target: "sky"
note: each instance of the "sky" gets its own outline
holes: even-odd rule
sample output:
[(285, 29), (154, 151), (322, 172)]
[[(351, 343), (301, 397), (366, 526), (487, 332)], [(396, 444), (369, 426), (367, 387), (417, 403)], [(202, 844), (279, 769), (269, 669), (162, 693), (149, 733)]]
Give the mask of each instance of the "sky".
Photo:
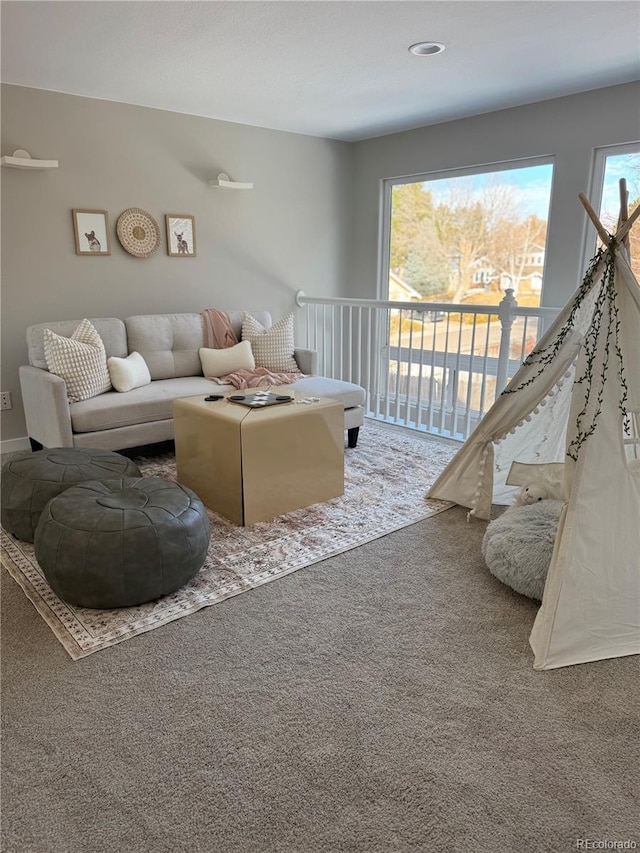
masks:
[[(503, 184), (512, 186), (523, 218), (531, 214), (547, 220), (548, 214), (553, 168), (551, 164), (545, 164), (498, 171), (479, 175), (460, 176), (425, 182), (424, 188), (431, 191), (435, 202), (447, 202), (451, 186), (464, 186), (470, 197), (481, 198), (483, 187), (498, 180)], [(601, 210), (617, 216), (619, 209), (619, 179), (623, 177), (627, 179), (630, 203), (640, 196), (640, 152), (607, 156), (606, 161)]]
[(435, 202), (446, 201), (452, 186), (464, 186), (471, 197), (481, 198), (483, 188), (498, 182), (502, 185), (512, 186), (523, 218), (533, 214), (546, 221), (548, 214), (553, 166), (549, 164), (544, 164), (481, 174), (455, 177), (426, 182), (424, 186), (431, 191)]
[(620, 206), (619, 193), (619, 180), (624, 177), (627, 182), (627, 187), (630, 204), (640, 196), (640, 153), (627, 153), (629, 154), (612, 155), (606, 158), (603, 192), (601, 211), (605, 211), (617, 218)]

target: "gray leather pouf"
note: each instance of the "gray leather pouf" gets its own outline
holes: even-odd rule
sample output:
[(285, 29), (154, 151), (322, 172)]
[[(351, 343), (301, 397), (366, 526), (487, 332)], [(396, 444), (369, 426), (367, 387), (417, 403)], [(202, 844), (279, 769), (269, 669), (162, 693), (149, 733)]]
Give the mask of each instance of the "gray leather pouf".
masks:
[(85, 481), (122, 476), (133, 477), (142, 475), (138, 466), (125, 456), (109, 450), (82, 448), (49, 448), (7, 462), (2, 469), (1, 518), (2, 526), (20, 540), (33, 542), (35, 531), (42, 511), (49, 500), (72, 486)]
[(156, 477), (143, 478), (124, 478), (89, 482), (73, 487), (50, 501), (42, 514), (35, 536), (36, 558), (50, 585), (59, 597), (70, 603), (84, 607), (106, 609), (138, 605), (172, 593), (195, 576), (204, 563), (210, 536), (210, 524), (207, 512), (199, 498), (187, 487)]

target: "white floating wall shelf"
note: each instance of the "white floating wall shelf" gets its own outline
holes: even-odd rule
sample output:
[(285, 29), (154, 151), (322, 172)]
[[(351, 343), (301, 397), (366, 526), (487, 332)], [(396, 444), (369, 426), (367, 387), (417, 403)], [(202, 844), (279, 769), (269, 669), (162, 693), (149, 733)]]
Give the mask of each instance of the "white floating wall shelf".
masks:
[(33, 159), (28, 151), (21, 149), (16, 149), (11, 156), (2, 156), (0, 159), (0, 164), (11, 168), (40, 170), (45, 169), (58, 168), (58, 160), (51, 160)]
[(242, 189), (244, 190), (253, 189), (253, 183), (231, 181), (228, 174), (224, 173), (220, 173), (215, 180), (209, 180), (208, 184), (210, 187), (226, 189)]

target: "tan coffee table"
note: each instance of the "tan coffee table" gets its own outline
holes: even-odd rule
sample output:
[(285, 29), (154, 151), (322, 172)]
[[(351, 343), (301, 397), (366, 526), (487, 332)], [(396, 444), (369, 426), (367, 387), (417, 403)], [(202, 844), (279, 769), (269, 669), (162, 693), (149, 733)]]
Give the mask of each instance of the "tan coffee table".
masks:
[[(248, 525), (342, 495), (344, 491), (344, 411), (341, 403), (323, 398), (311, 403), (292, 402), (254, 409), (230, 401), (224, 400), (208, 402), (201, 396), (177, 399), (173, 404), (176, 461), (178, 481), (194, 490), (207, 507), (240, 525)], [(294, 395), (290, 390), (278, 387), (272, 392)]]

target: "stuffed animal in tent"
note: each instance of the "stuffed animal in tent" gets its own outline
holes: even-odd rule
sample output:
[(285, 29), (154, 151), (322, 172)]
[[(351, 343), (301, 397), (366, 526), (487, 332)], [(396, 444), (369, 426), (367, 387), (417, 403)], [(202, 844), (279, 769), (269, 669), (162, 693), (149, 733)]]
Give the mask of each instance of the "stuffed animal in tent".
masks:
[(545, 471), (541, 471), (532, 475), (532, 480), (528, 484), (523, 486), (516, 497), (516, 505), (521, 506), (530, 505), (543, 500), (557, 500), (564, 501), (565, 497), (563, 484), (559, 477)]

